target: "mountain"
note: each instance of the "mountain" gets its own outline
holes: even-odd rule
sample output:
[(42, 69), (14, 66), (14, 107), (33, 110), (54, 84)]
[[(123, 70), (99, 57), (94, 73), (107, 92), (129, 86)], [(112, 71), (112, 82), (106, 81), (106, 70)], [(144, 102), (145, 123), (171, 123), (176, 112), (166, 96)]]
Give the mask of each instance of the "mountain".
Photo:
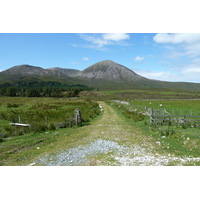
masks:
[(54, 68), (44, 69), (43, 68), (29, 65), (18, 65), (2, 72), (4, 74), (15, 74), (23, 76), (35, 76), (33, 75), (40, 76), (49, 76), (56, 77), (69, 76), (73, 76), (81, 71), (77, 70), (71, 69), (65, 69), (57, 67)]
[(0, 83), (10, 82), (23, 81), (37, 80), (38, 81), (52, 81), (59, 82), (67, 84), (76, 84), (77, 81), (72, 78), (71, 77), (78, 72), (79, 72), (79, 70), (69, 69), (55, 68), (43, 69), (43, 68), (25, 64), (23, 65), (18, 65), (10, 68), (4, 71), (0, 72)]
[(125, 89), (144, 88), (170, 88), (181, 89), (200, 90), (200, 84), (196, 83), (180, 82), (172, 82), (160, 81), (148, 79), (137, 74), (133, 71), (124, 66), (110, 60), (105, 60), (90, 66), (82, 71), (77, 70), (73, 69), (67, 69), (56, 67), (55, 68), (43, 69), (44, 68), (28, 65), (18, 65), (4, 71), (0, 72), (0, 83), (20, 81), (25, 81), (28, 79), (35, 79), (43, 81), (52, 81), (59, 82), (67, 84), (79, 84), (103, 90)]
[(67, 69), (57, 67), (51, 68), (45, 70), (47, 73), (48, 71), (54, 74), (61, 73), (61, 74), (65, 74), (65, 75), (73, 77), (74, 76), (78, 75), (81, 71), (73, 69)]
[(29, 65), (17, 65), (2, 72), (0, 73), (11, 75), (15, 74), (16, 75), (26, 76), (29, 75), (37, 75), (41, 76), (39, 75), (44, 76), (45, 74), (45, 70), (43, 68), (39, 67), (37, 67)]
[(138, 81), (145, 78), (137, 74), (131, 70), (122, 65), (121, 65), (109, 60), (105, 60), (100, 62), (99, 62), (87, 68), (77, 75), (82, 78), (95, 79), (102, 79), (112, 81)]

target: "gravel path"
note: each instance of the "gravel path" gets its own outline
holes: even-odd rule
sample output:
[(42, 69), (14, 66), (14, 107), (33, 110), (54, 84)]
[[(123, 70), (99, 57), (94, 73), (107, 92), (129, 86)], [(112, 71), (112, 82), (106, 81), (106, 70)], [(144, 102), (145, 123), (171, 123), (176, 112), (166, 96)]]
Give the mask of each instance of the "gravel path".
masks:
[[(139, 130), (135, 129), (124, 120), (119, 117), (111, 107), (103, 103), (102, 103), (104, 111), (102, 118), (93, 123), (93, 125), (82, 127), (76, 130), (81, 132), (82, 135), (87, 134), (87, 137), (82, 139), (83, 144), (75, 145), (74, 144), (74, 148), (69, 148), (62, 151), (58, 152), (53, 155), (47, 155), (38, 159), (29, 165), (61, 166), (93, 165), (103, 165), (108, 166), (112, 165), (125, 166), (153, 166), (176, 165), (181, 165), (190, 164), (190, 162), (200, 161), (200, 157), (196, 158), (188, 157), (177, 157), (171, 154), (166, 153), (162, 155), (156, 152), (161, 148), (150, 136), (148, 137), (141, 134)], [(93, 164), (90, 164), (93, 160), (97, 161)]]
[[(93, 142), (86, 146), (80, 146), (76, 148), (72, 148), (62, 152), (60, 152), (56, 155), (52, 156), (48, 155), (37, 160), (37, 164), (41, 165), (50, 166), (72, 166), (81, 165), (87, 162), (87, 157), (99, 154), (106, 154), (110, 153), (110, 157), (116, 161), (110, 163), (108, 162), (104, 162), (104, 165), (110, 165), (133, 166), (159, 166), (170, 165), (171, 162), (175, 162), (178, 166), (189, 163), (189, 162), (200, 161), (200, 158), (184, 157), (176, 157), (169, 154), (166, 156), (161, 155), (156, 153), (152, 153), (152, 152), (140, 146), (133, 146), (132, 148), (124, 146), (112, 141), (100, 140)], [(36, 164), (34, 163), (29, 165)]]
[(103, 140), (102, 141), (101, 139), (94, 142), (93, 142), (86, 146), (82, 146), (82, 145), (76, 148), (72, 148), (65, 151), (59, 153), (55, 156), (47, 156), (40, 159), (37, 162), (41, 164), (41, 165), (52, 166), (65, 166), (76, 165), (80, 165), (86, 162), (87, 160), (87, 156), (90, 156), (98, 154), (107, 154), (110, 152), (124, 152), (124, 151), (126, 148), (117, 144), (116, 142)]

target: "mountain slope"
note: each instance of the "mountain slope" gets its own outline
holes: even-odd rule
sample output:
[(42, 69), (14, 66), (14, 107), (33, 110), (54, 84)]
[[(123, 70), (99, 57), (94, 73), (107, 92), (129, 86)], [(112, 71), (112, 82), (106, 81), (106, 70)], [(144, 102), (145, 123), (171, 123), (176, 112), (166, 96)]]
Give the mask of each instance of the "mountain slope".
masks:
[(110, 81), (137, 81), (143, 79), (145, 79), (126, 67), (109, 60), (106, 60), (99, 62), (87, 68), (81, 72), (78, 76), (82, 78), (97, 79), (104, 79)]
[(1, 72), (1, 73), (9, 75), (9, 74), (12, 75), (14, 74), (23, 76), (32, 75), (39, 75), (44, 76), (45, 74), (45, 70), (43, 68), (39, 67), (37, 67), (29, 65), (18, 65)]
[(45, 69), (46, 72), (50, 72), (54, 74), (61, 73), (61, 74), (65, 74), (65, 75), (73, 77), (77, 75), (82, 71), (78, 70), (72, 69), (67, 69), (56, 67), (54, 68)]
[(97, 88), (103, 90), (130, 89), (141, 88), (168, 88), (196, 90), (200, 90), (200, 83), (175, 82), (160, 81), (148, 79), (137, 74), (131, 70), (124, 66), (109, 60), (105, 60), (94, 64), (82, 71), (71, 69), (65, 69), (57, 67), (53, 68), (46, 69), (29, 65), (21, 65), (15, 66), (11, 68), (0, 73), (0, 83), (10, 82), (17, 81), (25, 81), (32, 78), (44, 81), (53, 81), (65, 83), (70, 84), (79, 84), (86, 85), (90, 87)]

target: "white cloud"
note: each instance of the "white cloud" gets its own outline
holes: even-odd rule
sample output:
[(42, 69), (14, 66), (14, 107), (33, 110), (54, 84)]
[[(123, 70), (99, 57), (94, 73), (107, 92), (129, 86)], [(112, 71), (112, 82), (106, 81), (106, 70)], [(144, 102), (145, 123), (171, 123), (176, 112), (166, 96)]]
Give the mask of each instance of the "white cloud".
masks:
[(192, 57), (195, 57), (200, 56), (200, 42), (199, 42), (192, 44), (188, 45), (187, 44), (184, 48), (186, 52), (186, 54)]
[(132, 70), (134, 71), (140, 75), (150, 79), (165, 81), (180, 82), (196, 82), (200, 83), (200, 65), (190, 64), (184, 66), (183, 67), (176, 70), (164, 71), (143, 70), (137, 69)]
[[(105, 50), (104, 46), (109, 45), (119, 45), (123, 44), (121, 42), (130, 38), (130, 36), (128, 34), (124, 33), (105, 33), (103, 34), (80, 34), (81, 39), (82, 39), (91, 43), (90, 45), (78, 45), (80, 46), (89, 48), (93, 48), (101, 50)], [(75, 46), (74, 44), (73, 46)]]
[(181, 73), (183, 74), (194, 73), (200, 73), (200, 64), (190, 63), (192, 64), (189, 64), (185, 66), (181, 69)]
[(170, 33), (172, 34), (166, 33), (158, 33), (160, 34), (156, 34), (153, 38), (154, 41), (158, 43), (167, 43), (176, 44), (185, 43), (189, 44), (193, 43), (200, 42), (200, 34), (194, 33)]
[[(183, 56), (188, 56), (192, 58), (199, 56), (200, 56), (200, 34), (198, 33), (170, 33), (172, 34), (166, 33), (159, 33), (154, 36), (153, 39), (156, 43), (164, 44), (168, 44), (169, 45), (164, 47), (169, 50), (170, 54), (169, 53), (169, 57), (173, 58), (177, 58)], [(171, 47), (171, 52), (170, 50)]]
[(88, 61), (90, 59), (87, 57), (83, 57), (83, 58), (84, 61)]
[(108, 41), (107, 40), (103, 40), (102, 37), (97, 36), (94, 34), (81, 34), (81, 38), (86, 41), (90, 42), (94, 45), (95, 45), (100, 48), (103, 47), (103, 46), (108, 44)]
[(144, 70), (135, 69), (134, 71), (140, 75), (147, 78), (152, 79), (158, 80), (169, 81), (174, 81), (174, 77), (177, 75), (174, 73), (166, 72), (162, 71), (158, 71)]
[(138, 56), (136, 56), (134, 60), (136, 61), (140, 61), (144, 60), (144, 57)]
[(122, 41), (121, 40), (129, 39), (130, 37), (128, 34), (124, 33), (104, 33), (106, 34), (102, 34), (102, 38), (105, 40)]
[(172, 58), (170, 59), (176, 60), (176, 66), (171, 70), (177, 70), (173, 72), (177, 75), (170, 78), (175, 80), (173, 81), (185, 81), (200, 82), (200, 34), (198, 33), (174, 33), (170, 34), (168, 33), (164, 33), (162, 34), (156, 34), (153, 38), (153, 39), (156, 43), (163, 44), (166, 51), (165, 55), (167, 59)]

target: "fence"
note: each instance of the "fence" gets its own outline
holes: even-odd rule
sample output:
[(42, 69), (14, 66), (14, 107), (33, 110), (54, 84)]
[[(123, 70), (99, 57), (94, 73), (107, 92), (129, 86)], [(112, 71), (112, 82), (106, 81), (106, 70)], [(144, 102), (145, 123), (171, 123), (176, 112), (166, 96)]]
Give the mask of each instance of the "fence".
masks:
[[(62, 127), (64, 128), (67, 124), (68, 126), (69, 127), (73, 127), (75, 122), (75, 126), (80, 126), (82, 122), (81, 113), (79, 109), (77, 107), (74, 111), (74, 117), (66, 119), (65, 124), (61, 124), (59, 125), (61, 129)], [(11, 123), (9, 124), (13, 126), (24, 127), (31, 127), (31, 125), (29, 124), (25, 124), (21, 123), (21, 119), (19, 115), (19, 123)], [(49, 122), (49, 118), (47, 117), (45, 117), (46, 124), (47, 126)]]
[(150, 117), (150, 124), (153, 125), (162, 125), (166, 124), (168, 125), (187, 124), (193, 127), (200, 127), (200, 116), (190, 115), (172, 115), (167, 112), (166, 109), (162, 108), (163, 109), (154, 110), (151, 108), (146, 108), (147, 112)]

